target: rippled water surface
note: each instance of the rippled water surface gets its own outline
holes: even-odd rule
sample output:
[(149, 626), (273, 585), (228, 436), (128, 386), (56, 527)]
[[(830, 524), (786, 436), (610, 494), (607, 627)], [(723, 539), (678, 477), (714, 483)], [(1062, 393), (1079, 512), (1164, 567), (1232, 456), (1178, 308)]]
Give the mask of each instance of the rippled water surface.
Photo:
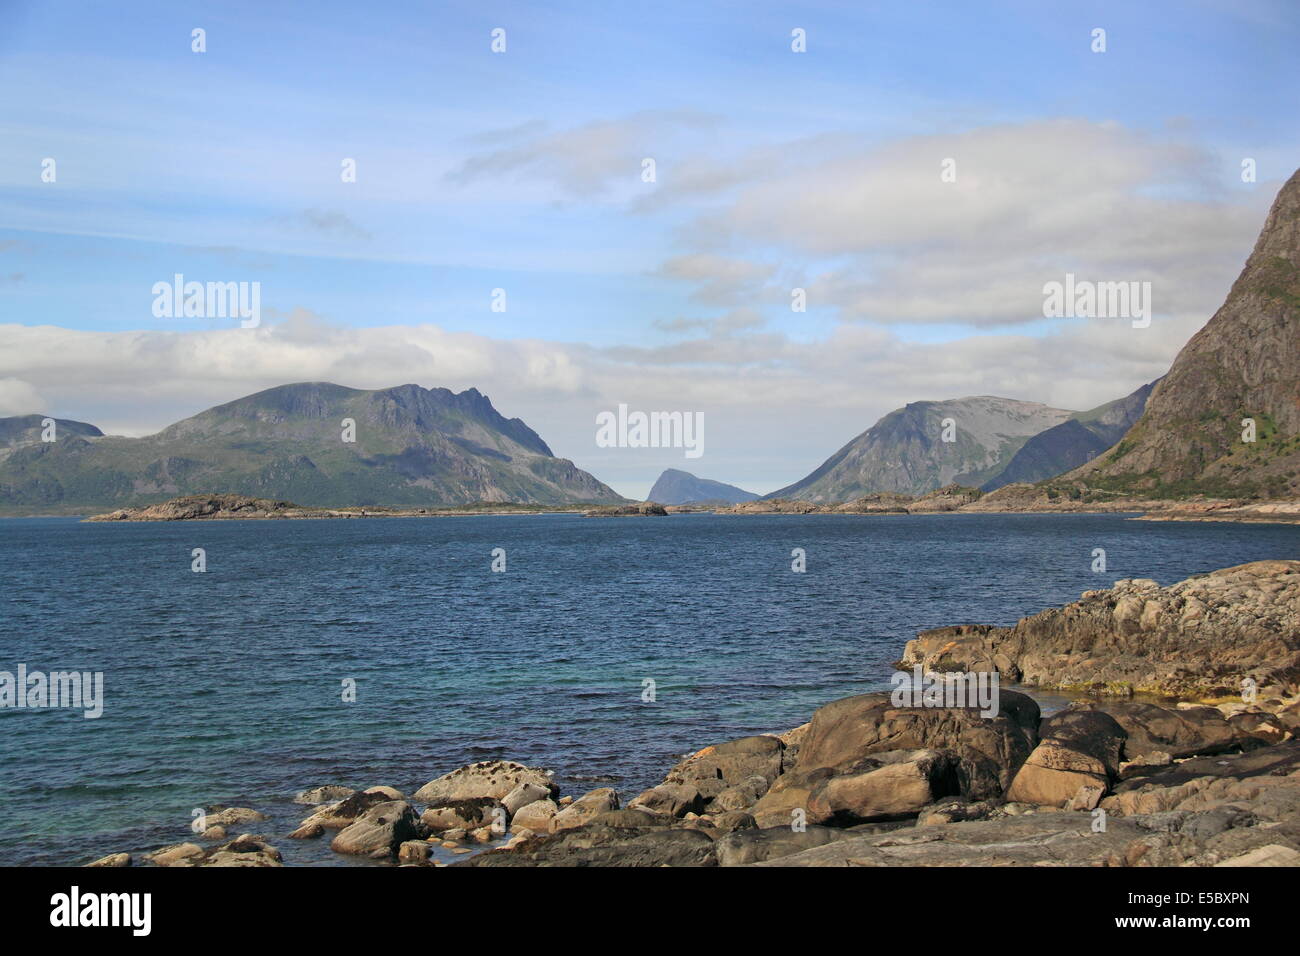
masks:
[[(1188, 575), (1261, 558), (1300, 557), (1300, 526), (1132, 522), (1118, 516), (683, 516), (617, 519), (547, 516), (256, 522), (85, 524), (72, 519), (0, 519), (0, 670), (97, 670), (105, 673), (105, 713), (93, 721), (74, 711), (0, 710), (0, 863), (82, 863), (108, 852), (186, 840), (192, 808), (219, 803), (260, 808), (273, 818), (260, 825), (291, 862), (342, 862), (321, 842), (282, 839), (306, 812), (288, 802), (296, 791), (321, 783), (390, 784), (406, 791), (471, 760), (502, 756), (552, 768), (570, 794), (609, 782), (628, 795), (658, 781), (679, 755), (728, 738), (796, 726), (827, 700), (884, 687), (903, 645), (918, 629), (963, 622), (1006, 623), (1122, 577), (1153, 577), (1165, 585)], [(1109, 570), (1092, 573), (1092, 549), (1106, 548)], [(806, 549), (807, 572), (791, 572), (791, 549)], [(196, 546), (207, 550), (207, 573), (189, 570)], [(492, 549), (506, 549), (506, 573), (490, 571)], [(341, 681), (355, 679), (358, 700), (342, 702)], [(657, 701), (642, 702), (644, 680), (656, 681)]]

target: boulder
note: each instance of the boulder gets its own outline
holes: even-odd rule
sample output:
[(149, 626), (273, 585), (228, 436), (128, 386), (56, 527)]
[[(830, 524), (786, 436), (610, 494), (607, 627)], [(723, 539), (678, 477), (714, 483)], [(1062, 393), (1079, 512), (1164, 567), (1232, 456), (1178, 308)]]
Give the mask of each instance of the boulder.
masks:
[(544, 833), (550, 830), (552, 820), (559, 811), (558, 805), (550, 799), (546, 799), (529, 803), (522, 807), (514, 816), (511, 821), (511, 830), (516, 831), (528, 830), (537, 833)]
[(123, 867), (130, 866), (132, 862), (132, 856), (128, 853), (115, 853), (101, 858), (93, 862), (85, 865), (88, 867)]
[(1040, 714), (1037, 705), (1026, 695), (1002, 689), (999, 694), (999, 713), (991, 718), (982, 717), (976, 708), (909, 707), (896, 709), (886, 693), (861, 695), (832, 702), (816, 711), (792, 772), (804, 777), (817, 768), (846, 768), (873, 754), (894, 750), (947, 750), (957, 755), (962, 796), (974, 799), (1000, 794), (1035, 745)]
[(1240, 855), (1214, 864), (1217, 867), (1300, 867), (1300, 851), (1288, 846), (1276, 844), (1269, 844)]
[(689, 813), (700, 813), (710, 801), (693, 786), (682, 784), (661, 784), (643, 792), (629, 802), (628, 807), (632, 809), (644, 809), (650, 812), (660, 813), (679, 818)]
[(323, 785), (297, 793), (294, 799), (294, 803), (316, 805), (341, 801), (357, 792), (350, 788), (338, 785)]
[(372, 808), (388, 801), (383, 794), (355, 792), (343, 800), (322, 808), (303, 821), (297, 833), (304, 831), (309, 831), (318, 825), (325, 829), (342, 829), (350, 825)]
[(370, 795), (379, 795), (388, 801), (403, 801), (407, 800), (406, 796), (394, 787), (380, 785), (365, 789), (364, 793)]
[(1226, 752), (1237, 746), (1237, 733), (1221, 713), (1213, 707), (1203, 706), (1178, 709), (1140, 701), (1107, 701), (1075, 704), (1072, 709), (1091, 709), (1106, 713), (1118, 723), (1125, 733), (1122, 756), (1125, 761), (1136, 762), (1151, 755), (1166, 753), (1173, 759)]
[(203, 859), (198, 865), (216, 867), (278, 867), (283, 865), (281, 853), (263, 839), (249, 834), (244, 834), (223, 846), (207, 851)]
[(218, 807), (205, 811), (204, 821), (206, 827), (221, 826), (233, 826), (248, 822), (259, 822), (267, 819), (266, 815), (258, 811), (248, 808), (222, 808)]
[(807, 800), (807, 823), (831, 823), (842, 826), (915, 816), (925, 807), (944, 797), (958, 793), (957, 758), (950, 751), (917, 750), (913, 751), (889, 751), (874, 755), (817, 782)]
[(436, 801), (428, 806), (420, 818), (425, 825), (434, 830), (444, 831), (454, 829), (470, 830), (495, 823), (504, 812), (500, 801), (491, 797), (481, 797), (455, 800)]
[[(843, 795), (832, 798), (846, 820), (851, 817), (849, 792), (856, 786), (871, 789), (883, 801), (885, 780), (896, 774), (910, 779), (912, 786), (908, 800), (912, 812), (949, 793), (973, 801), (1000, 797), (1037, 742), (1038, 706), (1026, 695), (1001, 689), (998, 714), (985, 718), (977, 708), (941, 707), (894, 707), (889, 693), (867, 694), (835, 701), (816, 710), (793, 764), (749, 810), (760, 827), (788, 826), (802, 810), (806, 822), (818, 822), (818, 815), (831, 810), (824, 798), (827, 793)], [(878, 779), (828, 784), (829, 778), (860, 775), (880, 768), (862, 763), (889, 752), (935, 751), (947, 756), (927, 758), (923, 765), (906, 769), (896, 768)], [(823, 795), (814, 813), (811, 802), (818, 791)], [(890, 812), (883, 808), (870, 818), (882, 819)]]
[(400, 862), (410, 864), (422, 864), (430, 862), (432, 848), (427, 841), (414, 840), (401, 843), (398, 850), (398, 858)]
[(551, 830), (555, 832), (572, 828), (585, 826), (592, 818), (601, 813), (619, 809), (618, 794), (611, 788), (599, 788), (589, 792), (557, 812), (551, 822)]
[(503, 799), (521, 784), (528, 783), (547, 790), (553, 796), (558, 796), (558, 790), (547, 771), (528, 767), (512, 761), (484, 761), (460, 768), (427, 783), (416, 792), (415, 800), (428, 803), (484, 798)]
[(755, 828), (757, 824), (755, 819), (750, 813), (743, 811), (727, 811), (712, 816), (713, 828), (722, 833), (732, 832), (738, 830)]
[(511, 849), (497, 848), (456, 863), (452, 866), (583, 866), (616, 867), (673, 866), (716, 866), (713, 840), (700, 830), (660, 827), (641, 830), (593, 825), (566, 829), (547, 836), (530, 838), (517, 844)]
[(716, 855), (719, 866), (738, 866), (775, 859), (856, 835), (850, 831), (829, 827), (812, 825), (799, 832), (789, 828), (745, 829), (733, 831), (719, 838), (716, 845)]
[(182, 843), (165, 847), (145, 855), (143, 860), (154, 865), (166, 867), (183, 866), (196, 866), (204, 857), (204, 848), (196, 844), (190, 843)]
[(675, 822), (672, 818), (638, 809), (615, 809), (597, 813), (589, 820), (588, 825), (630, 828), (640, 828), (670, 826)]
[(336, 852), (353, 855), (386, 855), (394, 853), (403, 842), (417, 839), (422, 835), (419, 821), (412, 807), (404, 801), (390, 801), (374, 805), (353, 823), (339, 832), (331, 843), (331, 848)]
[(629, 806), (681, 818), (690, 813), (707, 813), (746, 809), (756, 801), (785, 769), (786, 744), (780, 737), (772, 735), (755, 735), (707, 747), (680, 762), (670, 770), (661, 784), (644, 792), (629, 802)]
[(283, 865), (280, 852), (260, 837), (245, 834), (221, 846), (206, 850), (191, 842), (167, 847), (146, 856), (144, 860), (158, 866), (177, 867), (196, 867), (201, 866), (224, 867), (270, 867)]
[(550, 799), (553, 791), (549, 788), (526, 781), (518, 785), (501, 799), (501, 804), (512, 818), (523, 807), (534, 802)]
[(1006, 794), (1007, 801), (1062, 808), (1073, 802), (1083, 789), (1091, 800), (1092, 790), (1099, 790), (1103, 795), (1119, 775), (1120, 756), (1126, 737), (1125, 731), (1113, 717), (1096, 709), (1071, 707), (1042, 721), (1040, 728), (1042, 739), (1028, 759), (1020, 768)]

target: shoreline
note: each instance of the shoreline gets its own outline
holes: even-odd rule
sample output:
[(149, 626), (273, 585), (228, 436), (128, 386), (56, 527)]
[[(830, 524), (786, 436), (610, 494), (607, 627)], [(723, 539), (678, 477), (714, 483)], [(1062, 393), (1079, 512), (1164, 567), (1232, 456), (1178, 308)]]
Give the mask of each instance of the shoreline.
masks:
[[(284, 857), (269, 840), (330, 838), (329, 850), (383, 864), (484, 866), (579, 865), (988, 865), (988, 854), (1014, 865), (1300, 865), (1300, 560), (1266, 560), (1196, 575), (1164, 588), (1148, 579), (1125, 579), (1004, 627), (966, 624), (929, 629), (907, 643), (895, 667), (964, 679), (996, 673), (1004, 682), (989, 711), (972, 704), (898, 702), (885, 690), (824, 703), (798, 728), (715, 743), (683, 758), (657, 784), (624, 802), (611, 786), (562, 796), (549, 771), (506, 760), (479, 761), (433, 779), (409, 796), (387, 785), (360, 791), (320, 784), (294, 798), (307, 815), (295, 830), (272, 837), (245, 833), (228, 842), (229, 828), (268, 819), (259, 809), (212, 807), (200, 842), (173, 844), (141, 855), (143, 863), (167, 866), (280, 866)], [(116, 852), (88, 866), (130, 866), (136, 855)]]
[[(1128, 517), (1132, 520), (1300, 524), (1300, 500), (1245, 501), (1236, 499), (1142, 500), (1129, 499), (1104, 503), (1065, 503), (1027, 502), (1021, 494), (981, 496), (977, 490), (947, 487), (915, 500), (902, 496), (868, 496), (848, 503), (826, 504), (780, 499), (720, 507), (633, 502), (618, 504), (541, 505), (498, 503), (410, 508), (367, 506), (326, 507), (304, 506), (286, 501), (231, 494), (189, 495), (153, 504), (90, 515), (37, 515), (12, 517), (67, 517), (95, 523), (160, 521), (273, 520), (343, 520), (373, 518), (498, 516), (576, 514), (588, 517), (660, 517), (685, 514), (710, 514), (729, 517), (765, 515), (849, 515), (867, 517), (992, 514), (1043, 515), (1105, 514)], [(999, 507), (997, 496), (1010, 499)]]

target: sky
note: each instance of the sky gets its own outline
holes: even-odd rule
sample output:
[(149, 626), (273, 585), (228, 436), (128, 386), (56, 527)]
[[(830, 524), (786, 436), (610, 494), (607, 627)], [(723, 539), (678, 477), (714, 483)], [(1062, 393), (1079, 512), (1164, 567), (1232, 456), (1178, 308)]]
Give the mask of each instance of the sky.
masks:
[[(1286, 0), (1083, 3), (474, 2), (359, 4), (0, 2), (0, 416), (37, 412), (92, 422), (111, 434), (143, 435), (211, 406), (281, 383), (318, 380), (371, 389), (407, 383), (483, 391), (504, 415), (526, 420), (554, 449), (629, 497), (641, 498), (667, 466), (765, 493), (801, 478), (884, 414), (911, 401), (989, 394), (1082, 410), (1122, 396), (1163, 374), (1181, 346), (1217, 309), (1250, 250), (1277, 189), (1300, 164), (1300, 4)], [(1151, 282), (1151, 325), (1113, 318), (1043, 318), (1044, 285), (1070, 274), (1093, 281)], [(703, 415), (704, 451), (599, 447), (596, 415), (619, 408)], [(259, 283), (262, 320), (155, 316), (153, 287), (179, 273), (188, 281)]]

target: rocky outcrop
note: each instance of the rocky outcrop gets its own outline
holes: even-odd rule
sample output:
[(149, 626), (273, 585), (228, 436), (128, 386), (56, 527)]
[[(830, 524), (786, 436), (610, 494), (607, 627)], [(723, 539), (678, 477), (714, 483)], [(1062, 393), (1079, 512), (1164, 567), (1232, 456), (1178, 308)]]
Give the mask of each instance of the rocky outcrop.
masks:
[(1111, 589), (1085, 592), (1079, 602), (1022, 619), (1013, 627), (958, 626), (925, 631), (907, 645), (902, 663), (937, 670), (996, 670), (1008, 679), (1049, 688), (1082, 689), (1116, 696), (1142, 692), (1194, 700), (1239, 696), (1248, 680), (1264, 695), (1290, 696), (1300, 689), (1300, 561), (1261, 561), (1200, 575), (1163, 589), (1150, 579), (1122, 580)]
[(512, 815), (511, 822), (511, 830), (527, 830), (533, 833), (542, 833), (550, 831), (552, 821), (559, 811), (558, 805), (550, 799), (531, 802)]
[(442, 831), (457, 829), (470, 830), (492, 825), (498, 814), (506, 812), (500, 801), (492, 797), (475, 797), (461, 800), (441, 800), (431, 802), (420, 817), (421, 821), (433, 831)]
[(908, 513), (928, 513), (956, 511), (978, 500), (983, 493), (977, 488), (963, 486), (953, 483), (925, 494), (907, 506)]
[(144, 856), (145, 862), (156, 866), (179, 867), (266, 867), (283, 865), (281, 853), (261, 837), (245, 834), (221, 846), (205, 849), (191, 842), (166, 847)]
[(689, 813), (723, 812), (743, 809), (753, 804), (783, 771), (786, 745), (776, 736), (752, 736), (705, 748), (680, 763), (670, 770), (663, 783), (642, 793), (629, 802), (629, 808), (640, 808), (674, 817), (681, 817)]
[[(833, 702), (816, 711), (794, 764), (750, 810), (759, 826), (789, 825), (794, 811), (804, 811), (808, 823), (870, 821), (916, 813), (925, 804), (955, 793), (971, 800), (1001, 794), (1037, 742), (1038, 706), (1026, 695), (1003, 691), (997, 716), (984, 719), (977, 710), (962, 708), (900, 708), (893, 705), (889, 694), (869, 694)], [(884, 782), (906, 782), (911, 804), (901, 806)]]
[(522, 784), (529, 784), (545, 790), (558, 797), (558, 789), (547, 771), (528, 767), (512, 761), (484, 761), (457, 769), (424, 785), (414, 795), (415, 800), (428, 803), (485, 798), (501, 800)]
[(717, 863), (713, 838), (697, 829), (672, 828), (630, 829), (593, 824), (564, 830), (551, 836), (526, 839), (511, 850), (496, 849), (458, 863), (453, 866), (597, 866), (620, 867), (663, 866), (711, 866)]
[(1040, 742), (1028, 759), (1019, 769), (1006, 793), (1007, 801), (1062, 807), (1076, 800), (1079, 809), (1092, 809), (1118, 776), (1122, 749), (1126, 736), (1124, 729), (1109, 714), (1094, 710), (1067, 710), (1043, 721), (1040, 727)]
[(550, 829), (554, 832), (584, 826), (597, 816), (608, 811), (613, 811), (619, 808), (618, 794), (611, 788), (599, 788), (583, 795), (558, 811), (550, 821)]
[(585, 517), (615, 517), (638, 516), (664, 516), (668, 514), (664, 506), (652, 501), (642, 503), (625, 505), (607, 506), (591, 509), (585, 512)]
[(199, 494), (174, 498), (163, 502), (142, 507), (122, 509), (90, 517), (87, 521), (166, 521), (280, 517), (292, 512), (304, 510), (299, 506), (290, 502), (233, 494)]
[(294, 803), (316, 805), (341, 801), (357, 792), (349, 788), (338, 785), (323, 785), (300, 792), (294, 798)]
[(366, 811), (354, 822), (339, 832), (331, 843), (331, 849), (337, 852), (352, 855), (385, 856), (395, 854), (402, 843), (421, 837), (427, 831), (422, 828), (414, 810), (408, 802), (397, 800), (377, 804)]

